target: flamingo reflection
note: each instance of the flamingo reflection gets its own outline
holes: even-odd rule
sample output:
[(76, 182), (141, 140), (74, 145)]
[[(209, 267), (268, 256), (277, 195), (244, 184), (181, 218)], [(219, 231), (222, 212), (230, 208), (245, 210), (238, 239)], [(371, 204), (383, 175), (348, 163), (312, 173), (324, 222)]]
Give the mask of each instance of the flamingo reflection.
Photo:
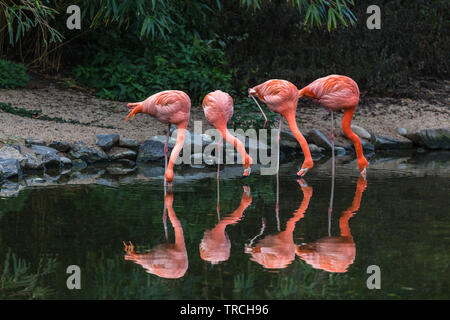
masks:
[(184, 238), (182, 226), (176, 215), (172, 205), (173, 203), (173, 195), (171, 192), (167, 192), (164, 199), (170, 221), (174, 229), (175, 237), (175, 243), (165, 243), (156, 246), (146, 253), (135, 253), (133, 243), (127, 245), (124, 241), (125, 249), (125, 260), (130, 260), (142, 266), (147, 272), (158, 276), (164, 278), (174, 279), (183, 277), (188, 268), (188, 258)]
[[(242, 187), (244, 189), (239, 207), (234, 212), (220, 220), (214, 228), (204, 232), (204, 236), (199, 246), (200, 256), (204, 260), (209, 262), (212, 264), (216, 264), (228, 260), (230, 256), (231, 243), (229, 238), (225, 231), (226, 227), (231, 224), (234, 224), (240, 221), (246, 208), (252, 203), (252, 198), (250, 193), (250, 189), (246, 186)], [(218, 211), (218, 218), (220, 216)]]
[(298, 180), (304, 196), (300, 206), (294, 213), (292, 218), (286, 223), (286, 228), (285, 230), (274, 235), (270, 235), (257, 242), (257, 244), (253, 247), (251, 243), (245, 246), (245, 252), (251, 254), (251, 260), (256, 262), (269, 269), (279, 269), (286, 268), (295, 258), (295, 253), (296, 247), (293, 238), (293, 231), (294, 233), (296, 223), (303, 218), (309, 204), (313, 192), (313, 188), (308, 186), (304, 180), (302, 179)]
[(334, 237), (330, 236), (322, 238), (313, 243), (306, 244), (297, 246), (296, 253), (299, 257), (314, 268), (336, 273), (342, 273), (346, 272), (351, 264), (353, 264), (356, 254), (356, 248), (349, 225), (349, 219), (353, 217), (359, 209), (363, 192), (368, 184), (362, 175), (358, 180), (355, 195), (351, 206), (343, 212), (340, 218), (339, 223), (341, 233), (339, 237)]

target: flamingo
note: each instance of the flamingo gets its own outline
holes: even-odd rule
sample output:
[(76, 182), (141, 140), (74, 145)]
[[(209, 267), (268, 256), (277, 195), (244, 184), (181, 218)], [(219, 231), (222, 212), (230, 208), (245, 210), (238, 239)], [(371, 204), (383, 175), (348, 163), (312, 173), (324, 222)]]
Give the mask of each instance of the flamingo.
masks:
[[(290, 129), (299, 143), (304, 154), (305, 159), (300, 171), (296, 174), (303, 177), (313, 166), (313, 162), (307, 141), (306, 140), (298, 128), (295, 117), (299, 96), (297, 87), (289, 81), (276, 79), (272, 80), (269, 80), (252, 88), (248, 89), (249, 96), (253, 98), (258, 105), (255, 96), (269, 107), (270, 111), (275, 112), (280, 114), (279, 129), (281, 129), (282, 117), (286, 118)], [(267, 124), (267, 118), (259, 105), (258, 106), (263, 114)], [(278, 141), (280, 138), (280, 130), (279, 131)]]
[(146, 253), (135, 253), (133, 244), (130, 242), (128, 246), (124, 241), (125, 260), (132, 261), (142, 266), (146, 271), (148, 273), (154, 274), (160, 277), (170, 279), (175, 279), (183, 277), (188, 268), (188, 257), (181, 223), (176, 216), (173, 206), (173, 195), (171, 192), (167, 192), (164, 199), (168, 212), (169, 218), (175, 231), (175, 243), (164, 243), (156, 246)]
[(299, 91), (299, 96), (309, 98), (318, 103), (323, 107), (327, 109), (331, 112), (331, 135), (333, 164), (332, 171), (334, 175), (334, 121), (333, 116), (335, 111), (344, 110), (344, 114), (342, 122), (342, 128), (345, 136), (353, 142), (357, 157), (358, 166), (362, 176), (366, 178), (366, 169), (369, 164), (363, 154), (361, 139), (351, 130), (351, 121), (354, 113), (359, 102), (359, 97), (360, 93), (357, 83), (349, 77), (338, 75), (329, 75), (329, 76), (318, 79)]
[[(163, 123), (168, 124), (168, 127), (166, 143), (164, 148), (165, 158), (165, 180), (170, 183), (173, 181), (174, 177), (173, 166), (183, 146), (186, 130), (190, 116), (191, 101), (188, 95), (182, 91), (172, 90), (168, 90), (154, 94), (142, 102), (130, 103), (127, 105), (130, 112), (125, 120), (125, 122), (131, 117), (132, 121), (137, 113), (146, 113)], [(177, 136), (175, 145), (171, 153), (169, 162), (167, 165), (168, 147), (168, 140), (170, 132), (170, 128), (172, 124), (177, 125)]]
[(216, 264), (228, 260), (230, 255), (231, 243), (226, 231), (226, 226), (238, 223), (241, 219), (247, 207), (251, 205), (252, 201), (250, 190), (247, 186), (243, 186), (244, 190), (239, 207), (234, 212), (220, 220), (215, 227), (204, 232), (204, 236), (199, 246), (200, 256), (203, 260), (208, 261), (212, 264)]
[[(251, 254), (251, 260), (256, 262), (268, 269), (282, 269), (287, 267), (295, 258), (296, 246), (294, 242), (293, 235), (296, 223), (303, 218), (309, 204), (313, 191), (312, 187), (309, 187), (303, 179), (297, 180), (303, 192), (303, 199), (298, 209), (294, 212), (293, 216), (286, 224), (286, 229), (276, 234), (267, 236), (261, 240), (253, 247), (251, 243), (245, 245), (245, 253)], [(265, 223), (263, 223), (263, 228), (265, 227)], [(259, 233), (262, 234), (263, 230)]]
[(356, 190), (352, 204), (347, 210), (343, 211), (339, 221), (340, 231), (340, 237), (334, 237), (330, 236), (321, 238), (313, 243), (303, 244), (296, 247), (296, 254), (303, 260), (316, 269), (321, 269), (328, 272), (343, 273), (347, 271), (349, 267), (354, 261), (356, 254), (356, 248), (349, 225), (349, 219), (355, 215), (359, 209), (363, 193), (367, 185), (367, 181), (361, 175), (358, 180)]
[(230, 133), (227, 128), (227, 124), (233, 114), (233, 99), (228, 93), (218, 90), (217, 90), (208, 94), (204, 97), (202, 105), (206, 119), (212, 125), (220, 132), (224, 140), (232, 144), (236, 150), (240, 153), (243, 162), (244, 172), (243, 176), (248, 176), (251, 172), (251, 168), (253, 164), (253, 159), (248, 155), (242, 142)]

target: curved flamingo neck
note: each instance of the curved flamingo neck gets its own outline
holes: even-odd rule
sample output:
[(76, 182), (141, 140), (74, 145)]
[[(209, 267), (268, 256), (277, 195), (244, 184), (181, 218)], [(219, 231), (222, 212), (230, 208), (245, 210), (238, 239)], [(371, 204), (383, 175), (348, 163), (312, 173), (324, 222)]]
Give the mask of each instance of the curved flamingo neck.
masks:
[(352, 131), (351, 126), (351, 121), (354, 113), (357, 107), (353, 107), (355, 108), (346, 109), (342, 120), (342, 128), (345, 135), (348, 138), (353, 142), (358, 160), (358, 165), (361, 172), (367, 165), (367, 161), (364, 156), (363, 154), (363, 150), (361, 141), (359, 137)]
[(342, 237), (352, 237), (349, 225), (349, 219), (353, 217), (359, 209), (362, 198), (362, 195), (367, 185), (367, 182), (361, 175), (358, 180), (355, 195), (352, 204), (348, 209), (344, 211), (339, 221), (340, 228)]
[(178, 125), (177, 132), (177, 136), (175, 145), (171, 153), (168, 165), (165, 174), (167, 182), (172, 182), (174, 177), (173, 168), (175, 162), (182, 148), (183, 148), (186, 131), (187, 125), (187, 123), (182, 123)]
[(286, 231), (288, 231), (291, 233), (294, 231), (296, 223), (301, 219), (304, 217), (304, 213), (305, 213), (309, 205), (310, 200), (312, 196), (312, 188), (308, 187), (304, 188), (302, 188), (302, 189), (304, 196), (302, 201), (298, 209), (294, 212), (294, 216), (287, 222), (286, 227)]
[(168, 215), (171, 223), (174, 229), (175, 235), (175, 246), (184, 248), (185, 244), (184, 235), (181, 223), (178, 218), (177, 218), (174, 210), (171, 204), (167, 205)]
[(296, 139), (299, 143), (303, 152), (305, 158), (304, 162), (301, 169), (306, 168), (311, 169), (313, 166), (313, 162), (310, 151), (309, 146), (306, 140), (298, 128), (295, 117), (295, 112), (290, 109), (282, 114), (286, 119), (290, 128)]
[(232, 135), (226, 127), (227, 126), (218, 126), (217, 129), (219, 130), (223, 137), (225, 141), (231, 144), (233, 144), (234, 148), (238, 151), (242, 159), (243, 165), (245, 170), (246, 168), (253, 163), (251, 158), (247, 153), (243, 144), (239, 139)]

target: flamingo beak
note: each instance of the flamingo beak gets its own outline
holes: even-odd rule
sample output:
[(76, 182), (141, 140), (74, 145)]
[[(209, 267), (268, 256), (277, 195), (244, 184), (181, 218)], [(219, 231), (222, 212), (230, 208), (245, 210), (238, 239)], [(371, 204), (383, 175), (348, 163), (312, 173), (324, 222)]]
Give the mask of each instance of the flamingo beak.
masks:
[(367, 180), (367, 172), (365, 167), (361, 172), (361, 176), (362, 176), (364, 180)]
[(301, 177), (302, 177), (308, 172), (308, 168), (304, 168), (300, 170), (297, 174), (298, 175)]

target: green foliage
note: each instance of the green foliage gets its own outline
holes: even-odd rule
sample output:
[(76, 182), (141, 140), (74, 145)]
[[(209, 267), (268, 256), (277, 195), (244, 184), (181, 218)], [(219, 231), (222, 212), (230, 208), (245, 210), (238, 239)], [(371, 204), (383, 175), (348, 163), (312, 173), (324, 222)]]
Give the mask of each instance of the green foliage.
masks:
[(214, 47), (210, 41), (201, 40), (193, 35), (182, 41), (174, 40), (167, 42), (160, 41), (154, 43), (139, 52), (128, 49), (118, 48), (112, 51), (108, 48), (98, 48), (95, 57), (84, 65), (80, 65), (74, 69), (75, 78), (82, 83), (98, 90), (98, 94), (101, 98), (125, 101), (140, 101), (157, 92), (164, 90), (183, 90), (190, 96), (194, 103), (200, 101), (207, 92), (220, 88), (227, 91), (230, 87), (231, 72), (226, 69), (224, 51)]
[(24, 65), (19, 63), (15, 63), (7, 60), (0, 59), (0, 88), (10, 88), (25, 87), (29, 79), (29, 77), (26, 72), (26, 69)]
[[(260, 129), (264, 128), (264, 124), (265, 120), (259, 109), (255, 103), (251, 98), (247, 97), (237, 97), (237, 94), (230, 93), (234, 99), (234, 111), (233, 116), (229, 123), (229, 127), (235, 129), (233, 130), (240, 129), (246, 130), (252, 128), (256, 129)], [(277, 119), (277, 114), (269, 111), (262, 102), (260, 104), (267, 117), (268, 121), (267, 125), (267, 129), (273, 127)]]

